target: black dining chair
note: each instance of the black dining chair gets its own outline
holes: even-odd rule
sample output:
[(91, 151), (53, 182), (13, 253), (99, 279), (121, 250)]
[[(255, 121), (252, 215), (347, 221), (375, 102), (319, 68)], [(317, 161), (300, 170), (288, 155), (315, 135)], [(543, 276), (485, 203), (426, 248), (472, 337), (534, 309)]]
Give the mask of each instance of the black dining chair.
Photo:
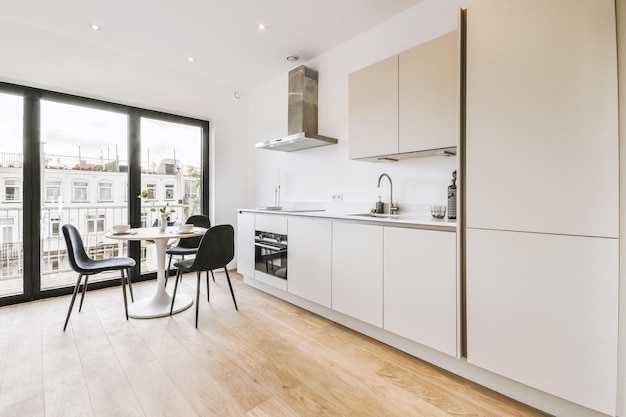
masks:
[(83, 277), (85, 276), (79, 308), (79, 312), (81, 311), (85, 294), (87, 290), (88, 282), (88, 277), (101, 272), (118, 270), (120, 271), (126, 318), (128, 321), (128, 314), (127, 297), (125, 283), (127, 282), (129, 287), (131, 299), (134, 303), (134, 299), (130, 277), (130, 268), (134, 267), (136, 263), (133, 258), (123, 257), (118, 257), (99, 260), (95, 260), (89, 257), (85, 251), (83, 240), (79, 232), (76, 227), (70, 224), (66, 224), (61, 228), (66, 242), (68, 258), (72, 269), (79, 274), (68, 311), (63, 330), (65, 331), (72, 311), (76, 296), (78, 292)]
[(228, 272), (227, 265), (234, 257), (234, 228), (230, 225), (219, 225), (208, 229), (202, 238), (195, 258), (181, 261), (174, 264), (178, 269), (176, 278), (171, 307), (170, 314), (172, 314), (178, 285), (183, 273), (190, 272), (197, 272), (196, 301), (196, 314), (195, 327), (198, 328), (198, 319), (200, 290), (201, 272), (206, 271), (207, 289), (207, 299), (209, 302), (209, 285), (208, 272), (220, 268), (224, 268), (231, 294), (236, 310), (238, 310), (237, 304)]
[[(182, 238), (180, 239), (178, 244), (166, 250), (166, 252), (169, 256), (165, 279), (165, 284), (166, 286), (173, 256), (180, 256), (183, 261), (186, 255), (196, 255), (202, 236), (194, 236), (196, 237)], [(186, 224), (191, 224), (195, 227), (210, 228), (210, 220), (208, 216), (204, 215), (192, 215), (187, 219)], [(215, 281), (214, 275), (213, 280)], [(211, 273), (213, 275), (212, 270)]]

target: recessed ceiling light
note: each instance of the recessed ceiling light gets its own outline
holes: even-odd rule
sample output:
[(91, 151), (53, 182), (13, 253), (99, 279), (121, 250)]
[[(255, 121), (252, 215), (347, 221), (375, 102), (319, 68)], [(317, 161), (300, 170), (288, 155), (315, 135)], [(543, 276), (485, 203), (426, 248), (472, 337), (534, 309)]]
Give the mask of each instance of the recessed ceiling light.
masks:
[(287, 56), (286, 60), (290, 62), (295, 62), (299, 60), (299, 56), (297, 55), (289, 55), (291, 56)]
[(261, 32), (263, 32), (267, 30), (268, 28), (268, 26), (262, 23), (261, 22), (258, 26), (258, 30)]
[(90, 23), (89, 26), (93, 31), (101, 31), (103, 27), (95, 23)]
[(192, 56), (190, 56), (187, 58), (188, 62), (192, 63), (195, 62), (195, 58)]

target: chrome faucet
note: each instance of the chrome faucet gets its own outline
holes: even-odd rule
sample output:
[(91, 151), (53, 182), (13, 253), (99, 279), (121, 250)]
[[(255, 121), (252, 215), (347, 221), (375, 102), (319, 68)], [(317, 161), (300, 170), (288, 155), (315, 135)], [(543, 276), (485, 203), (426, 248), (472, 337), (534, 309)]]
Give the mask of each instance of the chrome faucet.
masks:
[(378, 188), (380, 188), (380, 184), (383, 177), (385, 177), (389, 180), (390, 186), (390, 195), (389, 210), (388, 214), (392, 215), (396, 213), (398, 210), (398, 205), (393, 203), (393, 186), (392, 181), (389, 175), (385, 173), (381, 174), (378, 180)]

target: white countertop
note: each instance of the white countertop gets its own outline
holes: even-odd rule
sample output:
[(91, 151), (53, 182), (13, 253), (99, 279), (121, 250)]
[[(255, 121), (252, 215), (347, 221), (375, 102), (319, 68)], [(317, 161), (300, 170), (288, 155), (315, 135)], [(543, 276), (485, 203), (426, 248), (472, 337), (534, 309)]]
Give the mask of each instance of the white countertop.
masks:
[(450, 231), (456, 231), (457, 222), (455, 220), (441, 219), (437, 219), (430, 216), (419, 215), (408, 213), (401, 213), (393, 216), (369, 215), (365, 212), (361, 213), (349, 213), (334, 211), (318, 210), (304, 211), (304, 209), (299, 209), (292, 211), (290, 209), (278, 210), (258, 209), (239, 209), (239, 211), (275, 215), (283, 215), (307, 217), (327, 218), (334, 219), (365, 222), (373, 224), (382, 224), (400, 227), (409, 227), (431, 229)]

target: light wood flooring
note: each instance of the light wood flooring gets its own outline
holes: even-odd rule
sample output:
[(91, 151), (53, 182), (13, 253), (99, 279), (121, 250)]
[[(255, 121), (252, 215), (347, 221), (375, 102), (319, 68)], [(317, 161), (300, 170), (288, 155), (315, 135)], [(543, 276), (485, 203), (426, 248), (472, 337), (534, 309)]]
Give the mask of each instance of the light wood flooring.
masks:
[[(194, 328), (195, 306), (175, 316), (144, 320), (124, 319), (121, 288), (115, 288), (89, 292), (81, 313), (75, 308), (66, 332), (61, 331), (70, 296), (0, 308), (0, 417), (26, 417), (35, 416), (57, 417), (170, 416), (182, 417), (205, 416), (288, 417), (301, 416), (392, 417), (503, 416), (546, 416), (537, 411), (423, 362), (415, 358), (243, 284), (239, 275), (231, 274), (240, 311), (236, 313), (223, 273), (216, 273), (216, 283), (211, 282), (211, 304), (206, 302), (206, 286), (202, 283), (199, 328)], [(150, 295), (156, 283), (152, 281), (134, 285), (135, 297)], [(185, 276), (180, 291), (194, 296), (195, 276)]]

